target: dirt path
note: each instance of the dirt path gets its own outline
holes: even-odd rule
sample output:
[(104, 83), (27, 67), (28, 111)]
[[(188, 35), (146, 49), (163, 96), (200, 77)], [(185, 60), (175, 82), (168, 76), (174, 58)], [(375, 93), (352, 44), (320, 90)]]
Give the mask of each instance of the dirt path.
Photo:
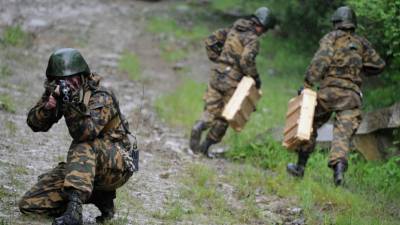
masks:
[[(179, 76), (175, 75), (172, 66), (162, 60), (160, 56), (158, 38), (153, 34), (147, 33), (145, 27), (149, 13), (168, 10), (170, 1), (154, 3), (124, 0), (112, 1), (97, 0), (87, 1), (54, 1), (50, 0), (32, 1), (12, 1), (0, 0), (0, 32), (4, 32), (6, 26), (21, 24), (23, 30), (30, 34), (29, 47), (21, 47), (3, 46), (0, 52), (0, 60), (2, 68), (6, 65), (11, 74), (0, 78), (0, 95), (8, 94), (16, 105), (14, 114), (0, 109), (0, 224), (51, 224), (49, 219), (22, 216), (19, 212), (16, 204), (21, 195), (35, 182), (37, 176), (55, 166), (59, 161), (64, 160), (71, 139), (62, 120), (47, 133), (33, 133), (25, 123), (27, 110), (37, 101), (43, 88), (44, 73), (50, 53), (60, 47), (72, 47), (80, 49), (92, 69), (104, 77), (103, 85), (113, 88), (119, 97), (122, 110), (129, 118), (132, 130), (137, 134), (141, 151), (140, 172), (136, 173), (124, 187), (119, 190), (117, 199), (118, 213), (116, 218), (111, 224), (214, 224), (203, 217), (195, 221), (184, 217), (176, 221), (164, 217), (171, 204), (181, 199), (181, 190), (188, 186), (183, 177), (187, 176), (187, 169), (196, 164), (211, 168), (216, 174), (218, 192), (231, 207), (239, 209), (244, 206), (236, 199), (234, 187), (226, 181), (225, 175), (239, 166), (223, 160), (210, 160), (192, 155), (187, 148), (187, 140), (181, 131), (168, 127), (158, 120), (152, 105), (157, 96), (174, 89), (179, 83)], [(273, 196), (264, 196), (261, 192), (257, 204), (265, 218), (256, 223), (302, 224), (300, 219), (293, 215), (293, 211), (298, 210), (290, 201)], [(133, 52), (139, 56), (141, 62), (143, 82), (131, 80), (118, 70), (118, 60), (125, 51)], [(95, 207), (89, 205), (84, 208), (84, 224), (94, 224), (94, 219), (99, 213)], [(196, 73), (208, 74), (207, 67), (203, 62)], [(194, 60), (202, 57), (198, 55)]]

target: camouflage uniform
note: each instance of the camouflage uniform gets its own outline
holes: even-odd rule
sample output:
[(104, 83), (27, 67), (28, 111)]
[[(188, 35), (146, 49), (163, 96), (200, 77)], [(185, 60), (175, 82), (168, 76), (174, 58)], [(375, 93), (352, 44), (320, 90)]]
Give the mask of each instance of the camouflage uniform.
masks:
[(118, 103), (112, 93), (99, 85), (99, 76), (92, 74), (86, 81), (81, 91), (84, 100), (79, 103), (72, 103), (76, 107), (65, 106), (60, 115), (56, 115), (56, 109), (46, 110), (44, 106), (49, 96), (49, 91), (45, 92), (40, 100), (29, 112), (27, 122), (34, 132), (48, 131), (54, 123), (58, 122), (63, 115), (73, 140), (68, 152), (66, 163), (62, 162), (52, 170), (39, 176), (38, 181), (22, 198), (18, 206), (22, 213), (36, 213), (54, 215), (58, 215), (65, 211), (67, 200), (66, 191), (73, 189), (79, 191), (82, 202), (100, 205), (101, 201), (94, 199), (101, 193), (115, 199), (115, 190), (126, 182), (132, 174), (133, 163), (130, 154), (131, 145), (122, 124), (126, 122), (119, 114)]
[(320, 46), (306, 72), (304, 86), (309, 89), (317, 82), (319, 82), (319, 87), (317, 100), (318, 104), (315, 113), (312, 138), (310, 143), (301, 147), (298, 151), (309, 152), (314, 151), (317, 129), (330, 119), (331, 115), (335, 112), (333, 138), (329, 160), (329, 166), (333, 168), (339, 161), (347, 162), (347, 156), (352, 135), (356, 132), (361, 120), (361, 110), (362, 100), (361, 85), (362, 83), (361, 74), (370, 75), (378, 74), (383, 70), (385, 63), (367, 40), (355, 34), (349, 30), (334, 30), (323, 37), (320, 42)]
[(216, 63), (212, 69), (212, 73), (207, 90), (203, 98), (205, 102), (204, 112), (201, 119), (206, 125), (205, 129), (211, 128), (207, 136), (216, 142), (220, 142), (228, 127), (228, 122), (221, 117), (223, 108), (233, 94), (238, 84), (243, 76), (250, 76), (257, 80), (259, 79), (259, 75), (257, 71), (255, 59), (259, 50), (258, 36), (255, 30), (255, 23), (253, 20), (239, 19), (234, 24), (232, 28), (222, 29), (216, 31), (205, 40), (207, 53), (210, 60)]

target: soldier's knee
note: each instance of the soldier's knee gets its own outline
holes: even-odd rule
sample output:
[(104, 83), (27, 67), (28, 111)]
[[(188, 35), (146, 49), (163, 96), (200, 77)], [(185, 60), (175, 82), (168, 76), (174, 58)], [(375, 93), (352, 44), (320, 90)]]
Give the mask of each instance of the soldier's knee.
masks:
[(27, 198), (26, 196), (23, 196), (20, 200), (18, 204), (18, 207), (21, 213), (25, 214), (34, 212), (34, 207), (32, 207), (32, 205), (28, 203)]

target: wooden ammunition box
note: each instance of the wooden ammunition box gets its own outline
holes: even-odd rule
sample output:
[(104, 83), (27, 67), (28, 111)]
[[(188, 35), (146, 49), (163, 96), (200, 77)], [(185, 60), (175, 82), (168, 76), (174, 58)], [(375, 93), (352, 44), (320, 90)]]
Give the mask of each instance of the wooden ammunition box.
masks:
[(283, 146), (290, 150), (294, 150), (298, 147), (305, 142), (309, 141), (311, 136), (312, 130), (313, 120), (315, 109), (317, 102), (317, 93), (310, 89), (305, 89), (300, 96), (291, 99), (288, 104), (288, 110), (286, 116), (286, 122), (284, 130)]
[(261, 97), (262, 93), (255, 86), (255, 82), (252, 78), (244, 76), (238, 85), (234, 93), (229, 101), (226, 105), (223, 111), (222, 116), (224, 118), (228, 121), (230, 126), (236, 131), (239, 132), (242, 130), (249, 119), (251, 113), (255, 111), (256, 104)]

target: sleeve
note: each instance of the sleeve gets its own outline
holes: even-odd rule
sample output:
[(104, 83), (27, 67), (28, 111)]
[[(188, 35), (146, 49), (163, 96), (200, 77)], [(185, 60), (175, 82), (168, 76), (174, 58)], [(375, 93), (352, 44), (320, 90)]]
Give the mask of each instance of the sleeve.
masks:
[(305, 88), (309, 88), (313, 87), (315, 83), (323, 79), (324, 75), (327, 71), (332, 61), (332, 58), (334, 53), (333, 44), (333, 39), (328, 36), (330, 35), (326, 35), (325, 37), (320, 40), (320, 45), (311, 62), (306, 71), (305, 76), (304, 86)]
[(250, 41), (246, 44), (245, 44), (240, 60), (240, 66), (241, 70), (245, 75), (250, 76), (256, 79), (259, 75), (256, 66), (256, 57), (258, 54), (260, 47), (260, 45), (257, 36), (253, 36), (255, 37), (251, 37)]
[(49, 110), (44, 107), (49, 97), (49, 93), (45, 92), (42, 96), (41, 98), (32, 109), (28, 112), (27, 121), (28, 126), (35, 132), (40, 132), (38, 131), (44, 132), (48, 131), (52, 126), (55, 122), (56, 124), (62, 116), (61, 112), (59, 117), (56, 114), (56, 107), (55, 109), (51, 109)]
[(363, 57), (363, 71), (365, 75), (377, 75), (382, 72), (385, 66), (385, 62), (376, 51), (369, 42), (365, 39), (363, 39), (364, 50)]
[(222, 51), (227, 35), (231, 29), (227, 28), (222, 28), (224, 29), (219, 29), (214, 32), (209, 36), (206, 38), (204, 42), (205, 42), (206, 50), (208, 57), (211, 61), (216, 61), (220, 55)]
[(75, 108), (71, 107), (67, 107), (64, 111), (64, 116), (66, 120), (69, 132), (73, 139), (77, 142), (82, 142), (94, 140), (100, 134), (103, 129), (118, 113), (113, 103), (112, 97), (108, 93), (100, 92), (93, 95), (90, 99), (88, 106), (88, 112), (84, 114), (78, 112)]

